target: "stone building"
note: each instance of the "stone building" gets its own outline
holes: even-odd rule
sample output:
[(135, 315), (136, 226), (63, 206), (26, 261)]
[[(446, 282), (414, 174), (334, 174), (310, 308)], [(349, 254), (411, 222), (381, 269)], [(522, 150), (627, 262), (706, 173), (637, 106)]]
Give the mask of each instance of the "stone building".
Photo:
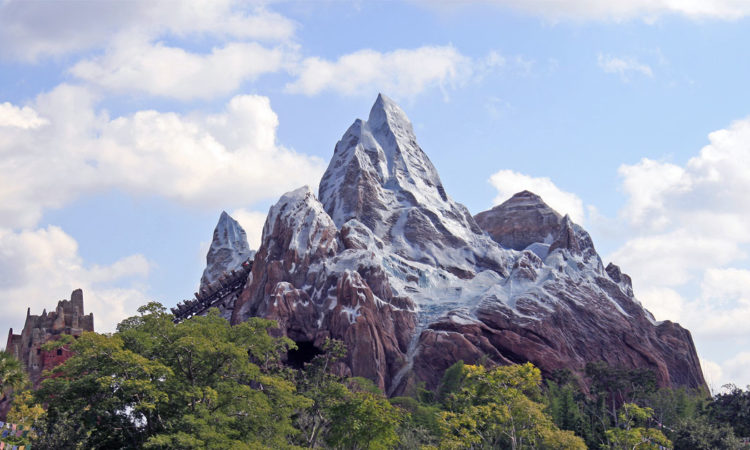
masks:
[(24, 328), (20, 334), (14, 334), (12, 327), (9, 332), (6, 351), (12, 354), (23, 363), (34, 386), (38, 386), (42, 378), (42, 373), (59, 365), (71, 356), (71, 352), (65, 347), (45, 352), (42, 347), (45, 343), (56, 340), (62, 335), (80, 336), (84, 331), (94, 331), (94, 323), (93, 312), (85, 316), (84, 311), (82, 290), (78, 289), (72, 292), (70, 300), (60, 300), (55, 310), (48, 312), (44, 310), (41, 315), (31, 315), (28, 308)]

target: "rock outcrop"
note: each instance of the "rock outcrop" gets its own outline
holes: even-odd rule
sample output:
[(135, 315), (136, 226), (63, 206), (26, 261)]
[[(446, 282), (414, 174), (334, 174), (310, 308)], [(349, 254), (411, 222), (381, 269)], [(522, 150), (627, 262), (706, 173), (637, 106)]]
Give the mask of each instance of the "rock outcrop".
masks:
[(366, 226), (395, 253), (407, 259), (444, 269), (463, 278), (471, 278), (479, 271), (487, 269), (503, 272), (508, 262), (505, 257), (487, 238), (465, 206), (449, 198), (433, 165), (417, 143), (411, 123), (399, 106), (381, 94), (377, 98), (367, 121), (357, 119), (336, 145), (333, 157), (321, 180), (319, 188), (320, 200), (336, 225), (340, 227), (350, 219), (356, 219)]
[(239, 223), (223, 210), (213, 233), (213, 238), (206, 256), (207, 264), (202, 276), (200, 284), (200, 290), (208, 289), (211, 284), (216, 282), (221, 275), (240, 268), (242, 264), (253, 257), (255, 252), (249, 248), (246, 233)]
[(391, 378), (405, 365), (407, 348), (416, 327), (414, 305), (408, 298), (395, 295), (384, 270), (374, 259), (380, 243), (368, 228), (355, 220), (347, 221), (340, 231), (309, 188), (304, 187), (287, 194), (270, 210), (263, 232), (262, 244), (255, 258), (248, 283), (237, 301), (232, 319), (235, 324), (255, 315), (275, 320), (284, 334), (297, 342), (320, 348), (327, 337), (344, 341), (349, 350), (345, 364), (338, 369), (341, 374), (368, 377), (383, 388), (387, 387)]
[(271, 208), (264, 227), (262, 241), (247, 279), (230, 313), (234, 324), (256, 315), (279, 321), (279, 332), (298, 342), (307, 354), (296, 359), (310, 358), (327, 337), (344, 340), (350, 352), (338, 372), (369, 378), (393, 396), (422, 380), (433, 389), (445, 369), (459, 359), (470, 363), (486, 357), (499, 365), (531, 361), (547, 374), (564, 367), (580, 374), (587, 362), (600, 360), (625, 367), (653, 369), (661, 386), (706, 387), (690, 333), (672, 322), (656, 322), (634, 297), (629, 277), (612, 264), (605, 268), (588, 233), (568, 217), (562, 217), (531, 192), (521, 192), (503, 204), (473, 218), (464, 206), (449, 198), (432, 164), (418, 145), (410, 123), (399, 107), (381, 94), (366, 121), (356, 120), (337, 144), (330, 164), (320, 183), (320, 201), (307, 186), (286, 194)]
[(528, 247), (536, 244), (534, 251), (538, 253), (540, 249), (548, 250), (549, 246), (559, 233), (563, 217), (544, 203), (540, 196), (528, 191), (523, 191), (514, 195), (505, 202), (475, 216), (476, 222), (484, 230), (497, 242), (506, 248), (522, 251)]

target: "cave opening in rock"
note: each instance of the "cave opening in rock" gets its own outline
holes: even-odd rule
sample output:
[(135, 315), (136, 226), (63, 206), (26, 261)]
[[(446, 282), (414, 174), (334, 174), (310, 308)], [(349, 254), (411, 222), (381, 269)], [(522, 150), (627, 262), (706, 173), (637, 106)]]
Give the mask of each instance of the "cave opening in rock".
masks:
[(302, 341), (298, 342), (295, 342), (297, 346), (297, 350), (289, 350), (287, 353), (287, 364), (291, 367), (297, 369), (303, 369), (305, 364), (311, 362), (314, 357), (323, 353), (322, 351), (315, 346), (312, 342), (306, 341)]

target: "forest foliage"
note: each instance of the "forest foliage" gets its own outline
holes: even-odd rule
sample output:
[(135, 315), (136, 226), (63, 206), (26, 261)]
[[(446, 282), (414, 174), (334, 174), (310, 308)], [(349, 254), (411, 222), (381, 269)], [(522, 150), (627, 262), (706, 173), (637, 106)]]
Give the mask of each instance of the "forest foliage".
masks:
[(48, 345), (67, 345), (75, 354), (49, 374), (38, 390), (31, 390), (16, 360), (0, 352), (0, 390), (14, 399), (8, 421), (33, 428), (33, 432), (7, 443), (42, 449), (77, 448), (215, 449), (308, 448), (365, 449), (495, 449), (674, 448), (678, 449), (749, 448), (738, 436), (750, 436), (750, 391), (733, 387), (714, 397), (684, 389), (658, 389), (652, 371), (615, 368), (601, 362), (588, 364), (583, 381), (569, 371), (559, 371), (543, 379), (540, 370), (529, 363), (510, 366), (468, 365), (460, 361), (446, 370), (436, 391), (416, 387), (405, 396), (388, 399), (369, 379), (338, 377), (335, 369), (347, 353), (341, 341), (327, 340), (322, 349), (298, 369), (284, 364), (285, 356), (298, 346), (286, 337), (274, 337), (275, 322), (254, 318), (233, 327), (215, 311), (176, 324), (161, 304), (151, 303), (138, 309), (139, 314), (120, 323), (115, 334), (84, 333), (79, 339), (64, 339)]

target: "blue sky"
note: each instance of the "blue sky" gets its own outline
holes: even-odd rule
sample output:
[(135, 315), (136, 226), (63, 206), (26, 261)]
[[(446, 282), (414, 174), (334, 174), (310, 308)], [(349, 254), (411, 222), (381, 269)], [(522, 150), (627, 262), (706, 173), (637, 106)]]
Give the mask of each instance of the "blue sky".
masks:
[(658, 318), (678, 321), (692, 331), (709, 382), (715, 389), (727, 381), (750, 385), (750, 271), (747, 258), (750, 240), (750, 66), (750, 4), (725, 0), (686, 1), (490, 0), (471, 2), (233, 2), (29, 2), (0, 0), (0, 300), (4, 309), (0, 326), (21, 328), (27, 305), (37, 314), (81, 286), (99, 330), (106, 331), (149, 299), (169, 305), (191, 296), (200, 278), (211, 233), (221, 211), (227, 210), (244, 225), (256, 246), (267, 209), (282, 193), (308, 183), (315, 189), (336, 142), (356, 117), (366, 117), (378, 91), (397, 100), (413, 121), (419, 141), (436, 166), (449, 194), (476, 214), (527, 188), (588, 229), (605, 261), (613, 261), (633, 276), (636, 295)]

